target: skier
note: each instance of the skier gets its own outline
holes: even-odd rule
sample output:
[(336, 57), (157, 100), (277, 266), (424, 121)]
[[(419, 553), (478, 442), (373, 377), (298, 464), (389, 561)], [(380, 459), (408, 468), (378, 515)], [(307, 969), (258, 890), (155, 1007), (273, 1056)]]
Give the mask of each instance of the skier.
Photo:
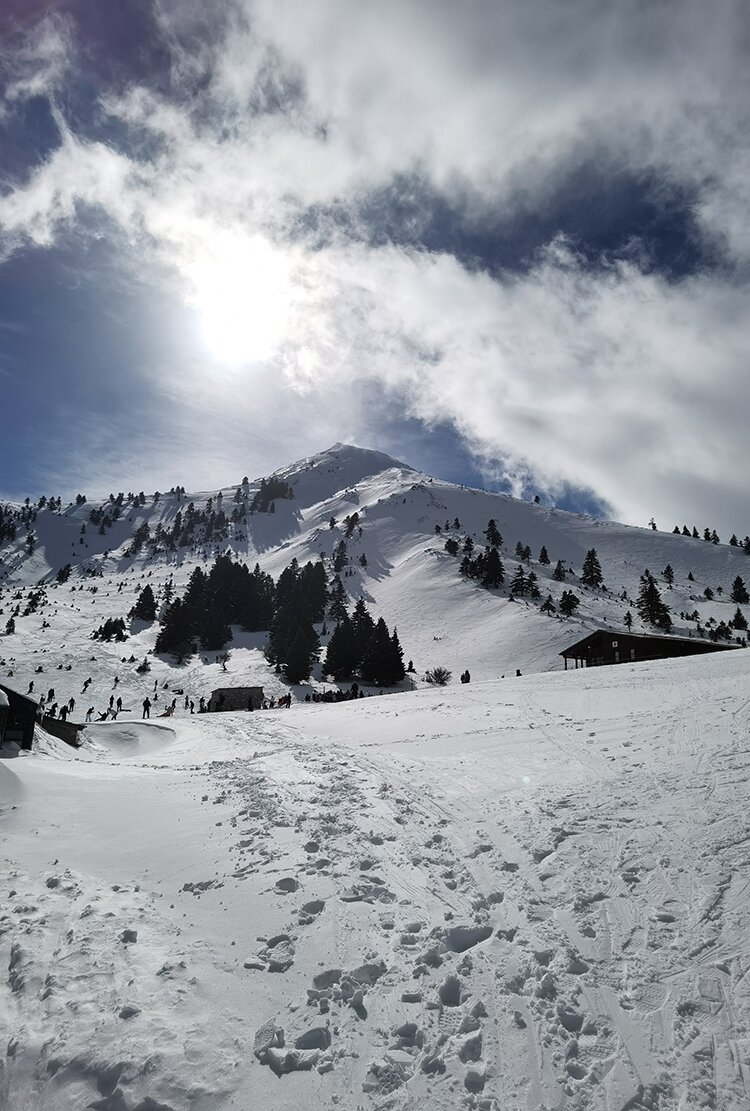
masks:
[(146, 697), (143, 702), (143, 719), (150, 718), (150, 713), (151, 703), (150, 698)]
[(92, 721), (94, 710), (93, 706), (86, 711), (85, 721), (88, 723)]

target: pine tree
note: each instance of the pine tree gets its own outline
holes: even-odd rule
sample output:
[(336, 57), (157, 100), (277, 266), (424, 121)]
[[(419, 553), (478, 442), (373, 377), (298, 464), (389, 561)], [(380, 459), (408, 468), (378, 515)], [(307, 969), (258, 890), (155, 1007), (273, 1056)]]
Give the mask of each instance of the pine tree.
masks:
[(546, 546), (543, 545), (540, 550), (539, 554), (538, 561), (541, 565), (546, 566), (550, 564), (550, 559), (547, 551)]
[(500, 586), (504, 581), (505, 576), (503, 563), (500, 559), (497, 547), (488, 547), (485, 551), (485, 557), (483, 562), (481, 580), (483, 586), (490, 588), (495, 588)]
[(644, 622), (669, 632), (672, 627), (672, 622), (669, 609), (663, 601), (655, 580), (647, 569), (641, 577), (641, 586), (636, 603), (636, 607), (639, 615)]
[(470, 556), (473, 552), (474, 548), (474, 543), (471, 537), (467, 536), (464, 541), (463, 547), (463, 551), (465, 554)]
[(342, 539), (338, 544), (334, 552), (333, 564), (333, 568), (336, 573), (340, 572), (348, 562), (346, 542)]
[(730, 597), (732, 601), (738, 604), (748, 604), (750, 601), (750, 596), (742, 578), (738, 575), (734, 580)]
[(556, 612), (556, 607), (553, 601), (551, 594), (548, 594), (544, 602), (540, 608), (541, 612), (548, 613), (550, 616)]
[(367, 643), (360, 667), (361, 676), (367, 682), (380, 686), (391, 685), (391, 678), (393, 667), (393, 647), (384, 618), (379, 618)]
[(288, 649), (284, 669), (286, 678), (290, 683), (297, 684), (309, 679), (313, 665), (317, 657), (320, 647), (319, 639), (310, 621), (304, 621), (299, 625)]
[(574, 614), (580, 603), (580, 598), (572, 591), (565, 590), (562, 594), (559, 605), (561, 613), (568, 617)]
[(709, 586), (707, 586), (704, 591), (704, 597), (708, 600), (714, 600), (714, 593), (713, 589)]
[(375, 628), (375, 623), (369, 612), (363, 599), (359, 599), (356, 604), (352, 616), (353, 646), (355, 665), (355, 671), (359, 668)]
[(538, 580), (535, 572), (532, 570), (527, 578), (526, 584), (529, 595), (532, 599), (538, 599), (540, 596), (540, 590), (538, 584)]
[(343, 617), (337, 624), (330, 638), (323, 668), (324, 673), (331, 676), (336, 680), (349, 677), (355, 673), (358, 662), (356, 654), (352, 624), (348, 614), (344, 611)]
[(746, 630), (748, 627), (748, 622), (738, 605), (731, 623), (736, 630)]
[(459, 548), (459, 544), (457, 540), (453, 538), (448, 538), (444, 544), (445, 549), (450, 555), (455, 556), (458, 554)]
[(674, 582), (674, 571), (670, 564), (667, 564), (662, 573), (664, 579), (671, 588)]
[(155, 598), (151, 587), (148, 583), (141, 592), (135, 604), (128, 615), (132, 618), (147, 621), (151, 621), (155, 620), (157, 611)]
[(553, 573), (553, 579), (558, 582), (565, 581), (566, 577), (566, 571), (564, 566), (562, 560), (558, 560)]
[(165, 653), (178, 656), (181, 660), (184, 656), (191, 655), (195, 651), (194, 634), (194, 624), (188, 608), (183, 601), (178, 598), (170, 604), (164, 616), (163, 623), (155, 642), (155, 652), (160, 653)]
[(490, 519), (484, 534), (490, 547), (498, 548), (502, 546), (503, 539), (498, 529), (494, 519)]
[(527, 581), (523, 566), (519, 564), (514, 575), (510, 585), (511, 593), (522, 596), (526, 594), (527, 590)]
[(348, 598), (346, 590), (340, 577), (337, 575), (334, 579), (329, 594), (329, 612), (334, 621), (341, 622), (348, 614), (347, 608)]
[(593, 587), (597, 587), (601, 585), (603, 578), (601, 567), (597, 555), (596, 550), (593, 548), (588, 551), (584, 560), (581, 578), (581, 582), (585, 585)]
[(732, 535), (729, 542), (730, 546), (738, 546), (739, 542), (737, 537), (736, 534), (732, 534)]
[(405, 670), (403, 658), (403, 652), (397, 632), (395, 626), (391, 639), (390, 666), (390, 686), (402, 681), (405, 676)]

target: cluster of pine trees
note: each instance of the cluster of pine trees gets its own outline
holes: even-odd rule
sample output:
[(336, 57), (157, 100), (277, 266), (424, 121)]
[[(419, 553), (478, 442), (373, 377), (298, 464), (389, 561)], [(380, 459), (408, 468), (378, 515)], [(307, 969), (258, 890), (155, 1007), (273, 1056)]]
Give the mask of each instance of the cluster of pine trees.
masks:
[(126, 629), (124, 618), (107, 618), (92, 635), (92, 639), (96, 639), (106, 641), (110, 641), (114, 640), (120, 642), (126, 640), (128, 635)]
[(309, 678), (320, 650), (320, 641), (313, 624), (324, 621), (328, 594), (325, 566), (322, 562), (309, 562), (301, 567), (295, 558), (290, 565), (282, 571), (275, 588), (275, 611), (270, 626), (269, 643), (265, 653), (269, 661), (283, 671), (289, 683), (299, 683)]
[(290, 484), (283, 480), (272, 477), (268, 479), (262, 478), (259, 489), (254, 496), (250, 505), (250, 512), (275, 512), (275, 499), (294, 499), (294, 492)]
[(336, 680), (346, 679), (358, 675), (366, 682), (382, 687), (394, 685), (404, 679), (405, 673), (403, 654), (396, 629), (391, 633), (382, 617), (375, 621), (369, 612), (364, 601), (359, 599), (350, 618), (346, 609), (338, 610), (338, 620), (330, 639), (323, 667), (323, 672)]
[[(721, 543), (720, 538), (715, 529), (706, 526), (701, 534), (695, 525), (691, 529), (686, 525), (682, 526), (674, 525), (673, 534), (680, 535), (697, 539), (703, 539), (703, 541), (712, 543), (717, 545)], [(750, 536), (746, 535), (742, 541), (738, 539), (737, 535), (733, 533), (729, 541), (729, 545), (735, 547), (741, 547), (746, 554), (750, 554)]]
[(218, 650), (232, 638), (230, 624), (234, 623), (251, 632), (268, 629), (275, 611), (276, 589), (272, 578), (256, 566), (252, 574), (245, 564), (233, 561), (229, 555), (225, 554), (217, 557), (207, 575), (199, 566), (191, 574), (186, 591), (182, 598), (171, 600), (163, 617), (163, 624), (156, 641), (156, 651), (174, 654), (181, 658), (195, 652), (197, 642), (206, 650)]

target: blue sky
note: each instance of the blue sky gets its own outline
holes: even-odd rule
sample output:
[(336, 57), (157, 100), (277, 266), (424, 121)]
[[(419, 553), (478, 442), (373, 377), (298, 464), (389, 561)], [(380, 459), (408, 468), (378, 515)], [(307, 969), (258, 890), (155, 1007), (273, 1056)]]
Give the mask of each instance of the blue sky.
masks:
[(441, 477), (513, 491), (634, 522), (710, 524), (722, 531), (750, 531), (744, 484), (750, 314), (750, 87), (748, 6), (732, 0), (711, 11), (693, 0), (605, 5), (592, 1), (456, 5), (438, 0), (388, 0), (372, 9), (331, 0), (302, 6), (289, 0), (222, 0), (212, 6), (175, 0), (6, 0), (0, 15), (0, 394), (5, 421), (0, 444), (0, 492), (6, 496), (167, 486), (209, 487), (267, 471), (341, 439), (384, 450)]

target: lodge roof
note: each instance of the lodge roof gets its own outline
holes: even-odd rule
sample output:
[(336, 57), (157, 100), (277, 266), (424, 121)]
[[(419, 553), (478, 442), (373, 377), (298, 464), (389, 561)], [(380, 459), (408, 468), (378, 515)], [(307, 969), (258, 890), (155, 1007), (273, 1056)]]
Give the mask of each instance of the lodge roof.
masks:
[(604, 628), (595, 630), (558, 653), (562, 656), (574, 655), (576, 651), (596, 642), (597, 639), (603, 636), (611, 636), (620, 638), (624, 640), (663, 645), (683, 644), (693, 647), (698, 646), (712, 650), (721, 650), (737, 648), (736, 644), (723, 643), (695, 637), (685, 637), (666, 635), (623, 632), (615, 629)]

